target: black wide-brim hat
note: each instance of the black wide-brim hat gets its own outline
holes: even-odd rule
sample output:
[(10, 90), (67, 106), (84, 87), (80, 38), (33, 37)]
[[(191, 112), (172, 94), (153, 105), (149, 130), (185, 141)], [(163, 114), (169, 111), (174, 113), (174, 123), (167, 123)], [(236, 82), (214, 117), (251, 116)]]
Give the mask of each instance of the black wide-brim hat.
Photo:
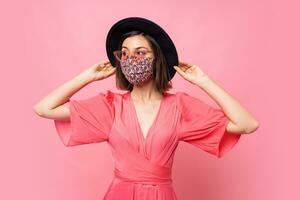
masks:
[(120, 20), (113, 25), (109, 31), (107, 35), (106, 42), (106, 50), (108, 58), (111, 64), (115, 67), (115, 63), (118, 62), (114, 56), (113, 51), (118, 50), (123, 34), (134, 30), (141, 31), (149, 35), (154, 38), (160, 47), (166, 59), (169, 74), (168, 79), (170, 80), (175, 76), (176, 71), (172, 66), (178, 66), (178, 55), (175, 46), (173, 42), (167, 33), (164, 29), (154, 22), (144, 18), (140, 17), (129, 17)]

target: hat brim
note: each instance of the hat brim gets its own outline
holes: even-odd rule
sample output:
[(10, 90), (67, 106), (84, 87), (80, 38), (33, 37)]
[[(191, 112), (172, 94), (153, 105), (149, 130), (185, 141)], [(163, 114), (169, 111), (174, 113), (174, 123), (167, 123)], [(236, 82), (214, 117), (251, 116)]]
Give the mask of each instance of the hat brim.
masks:
[(123, 34), (135, 30), (144, 32), (149, 35), (153, 37), (159, 45), (166, 59), (166, 61), (168, 66), (169, 78), (170, 81), (174, 76), (176, 71), (173, 67), (174, 65), (178, 66), (178, 56), (177, 51), (173, 42), (169, 36), (164, 29), (154, 22), (144, 18), (138, 17), (129, 17), (121, 20), (117, 22), (112, 26), (107, 35), (106, 42), (106, 52), (109, 60), (115, 68), (116, 59), (114, 56), (113, 51), (118, 50), (118, 46), (122, 38)]

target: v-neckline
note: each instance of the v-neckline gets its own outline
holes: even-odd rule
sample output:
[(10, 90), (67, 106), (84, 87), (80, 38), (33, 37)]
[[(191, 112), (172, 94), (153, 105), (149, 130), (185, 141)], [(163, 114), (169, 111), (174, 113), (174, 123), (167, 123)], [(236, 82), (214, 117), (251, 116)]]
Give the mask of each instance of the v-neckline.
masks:
[(161, 100), (160, 103), (159, 108), (154, 119), (147, 132), (145, 137), (139, 121), (138, 118), (136, 109), (133, 101), (131, 97), (131, 92), (128, 92), (129, 100), (132, 107), (132, 109), (134, 113), (134, 117), (135, 123), (138, 127), (139, 131), (138, 129), (139, 134), (142, 138), (142, 139), (145, 144), (151, 133), (151, 131), (155, 125), (157, 121), (159, 116), (162, 109), (163, 104), (165, 99), (166, 94), (163, 95)]

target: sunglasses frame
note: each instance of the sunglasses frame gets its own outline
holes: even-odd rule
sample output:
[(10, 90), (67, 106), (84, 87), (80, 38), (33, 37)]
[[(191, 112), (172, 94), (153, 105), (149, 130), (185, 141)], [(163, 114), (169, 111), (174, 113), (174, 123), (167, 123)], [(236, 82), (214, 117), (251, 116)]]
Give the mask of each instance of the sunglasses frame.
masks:
[[(142, 56), (138, 55), (137, 54), (138, 51), (142, 51), (147, 53), (151, 53), (153, 51), (149, 50), (136, 50), (133, 52), (134, 56), (135, 57), (139, 59), (144, 58), (147, 56), (145, 55)], [(122, 50), (117, 50), (113, 51), (113, 54), (116, 59), (120, 62), (125, 61), (123, 60), (121, 60), (117, 55), (118, 53), (122, 53)], [(128, 57), (127, 55), (127, 58), (125, 60), (126, 60), (130, 57), (131, 53), (130, 52)]]

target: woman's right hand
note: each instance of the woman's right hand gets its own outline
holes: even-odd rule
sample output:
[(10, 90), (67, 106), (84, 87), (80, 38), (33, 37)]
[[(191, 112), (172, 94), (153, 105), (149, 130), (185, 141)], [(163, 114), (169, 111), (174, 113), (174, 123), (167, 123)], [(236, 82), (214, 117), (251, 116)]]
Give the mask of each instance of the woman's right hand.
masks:
[(79, 75), (67, 82), (53, 91), (36, 104), (35, 104), (33, 109), (38, 115), (46, 118), (64, 120), (69, 120), (69, 116), (70, 112), (68, 108), (63, 104), (69, 100), (71, 96), (83, 87), (93, 81), (101, 80), (106, 78), (110, 76), (115, 73), (116, 69), (111, 64), (108, 59), (107, 59), (93, 65), (84, 71)]
[(112, 65), (107, 58), (106, 60), (103, 60), (98, 63), (95, 64), (88, 68), (84, 73), (86, 73), (91, 77), (92, 81), (102, 80), (103, 79), (107, 78), (112, 75), (115, 74), (116, 68), (112, 66)]

